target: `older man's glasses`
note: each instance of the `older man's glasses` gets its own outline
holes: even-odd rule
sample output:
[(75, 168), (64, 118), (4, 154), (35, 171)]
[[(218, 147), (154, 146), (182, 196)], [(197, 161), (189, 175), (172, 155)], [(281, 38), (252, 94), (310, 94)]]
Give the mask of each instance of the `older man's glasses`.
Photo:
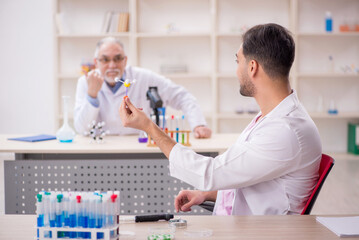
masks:
[(116, 55), (113, 59), (109, 58), (104, 56), (105, 57), (98, 58), (98, 62), (99, 61), (103, 64), (108, 64), (112, 61), (116, 64), (118, 64), (122, 62), (126, 57), (121, 55)]

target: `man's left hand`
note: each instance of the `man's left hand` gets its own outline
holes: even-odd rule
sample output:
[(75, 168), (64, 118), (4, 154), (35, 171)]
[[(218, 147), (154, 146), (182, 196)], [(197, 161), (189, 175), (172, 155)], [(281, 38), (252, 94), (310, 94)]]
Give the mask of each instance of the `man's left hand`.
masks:
[(197, 126), (194, 130), (194, 134), (195, 138), (210, 138), (211, 136), (212, 130), (205, 126)]

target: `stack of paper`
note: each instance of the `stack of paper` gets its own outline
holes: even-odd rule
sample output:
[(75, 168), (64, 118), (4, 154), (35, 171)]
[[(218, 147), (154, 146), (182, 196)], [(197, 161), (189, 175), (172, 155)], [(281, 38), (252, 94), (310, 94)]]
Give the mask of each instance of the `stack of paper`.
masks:
[(341, 237), (354, 237), (359, 236), (359, 216), (355, 216), (353, 217), (317, 217), (316, 220), (322, 224), (337, 235)]

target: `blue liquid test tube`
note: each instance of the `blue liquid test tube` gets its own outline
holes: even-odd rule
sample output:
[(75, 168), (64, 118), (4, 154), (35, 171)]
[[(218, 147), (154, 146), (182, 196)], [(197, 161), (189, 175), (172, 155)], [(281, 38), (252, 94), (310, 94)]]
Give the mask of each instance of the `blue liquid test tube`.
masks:
[(178, 144), (179, 140), (179, 133), (178, 130), (179, 132), (179, 127), (178, 122), (179, 118), (180, 117), (176, 116), (176, 132), (177, 130), (176, 135), (176, 141)]
[[(182, 131), (184, 131), (184, 117), (186, 116), (182, 115), (181, 128)], [(184, 132), (180, 135), (182, 135), (182, 144), (184, 144), (184, 134), (185, 136)]]
[[(103, 228), (103, 208), (102, 199), (102, 195), (98, 195), (100, 196), (97, 196), (96, 205), (96, 228)], [(103, 239), (104, 236), (103, 233), (97, 233), (97, 239)]]
[[(70, 220), (69, 213), (70, 205), (69, 194), (68, 192), (64, 192), (63, 195), (63, 201), (62, 199), (63, 207), (62, 211), (63, 225), (65, 227), (70, 227)], [(64, 237), (69, 237), (69, 232), (64, 232)]]
[[(81, 195), (77, 195), (76, 198), (76, 207), (77, 223), (77, 227), (82, 227), (83, 225), (83, 214), (82, 209), (83, 211), (82, 206), (82, 199)], [(83, 234), (82, 232), (78, 232), (78, 234), (77, 234), (79, 238), (83, 238)]]
[(62, 204), (63, 195), (61, 194), (57, 194), (57, 200), (55, 204), (56, 211), (55, 212), (56, 214), (55, 219), (55, 223), (56, 227), (63, 227), (63, 202)]
[(97, 196), (93, 195), (91, 197), (90, 195), (89, 206), (89, 228), (96, 228), (96, 197)]
[[(82, 227), (84, 228), (88, 228), (89, 226), (89, 204), (88, 195), (89, 194), (85, 193), (82, 199)], [(90, 233), (86, 232), (83, 233), (83, 238), (88, 239), (90, 235)]]
[[(70, 197), (69, 212), (69, 224), (70, 228), (74, 228), (77, 227), (77, 223), (76, 206), (76, 200), (75, 196), (71, 195)], [(77, 233), (75, 232), (70, 232), (69, 235), (70, 238), (77, 238)]]
[[(42, 199), (42, 196), (39, 192), (36, 197), (37, 201), (36, 205), (37, 221), (37, 227), (44, 227), (44, 207)], [(39, 239), (39, 229), (37, 229), (37, 236)]]

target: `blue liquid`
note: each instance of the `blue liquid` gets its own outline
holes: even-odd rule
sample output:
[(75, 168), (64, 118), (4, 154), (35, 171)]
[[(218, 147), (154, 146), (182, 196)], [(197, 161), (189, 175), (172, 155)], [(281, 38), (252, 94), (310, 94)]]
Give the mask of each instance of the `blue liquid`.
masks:
[(96, 226), (96, 219), (92, 218), (90, 219), (89, 220), (89, 228), (95, 228)]
[[(176, 135), (176, 141), (178, 144), (179, 140), (179, 133), (177, 132)], [(176, 128), (176, 132), (177, 131), (179, 131), (179, 128)]]
[(45, 215), (41, 214), (37, 217), (37, 226), (39, 227), (43, 227), (44, 225), (44, 216)]
[(56, 215), (56, 227), (62, 227), (62, 215)]
[(70, 226), (70, 218), (69, 217), (65, 217), (64, 220), (64, 226)]
[(325, 23), (326, 25), (326, 32), (332, 32), (333, 28), (332, 30), (332, 19), (331, 18), (327, 18), (325, 22), (327, 23)]
[(77, 238), (77, 232), (70, 232), (69, 235), (70, 238)]
[(55, 220), (51, 220), (49, 221), (50, 223), (50, 227), (55, 227)]
[[(88, 228), (89, 222), (89, 217), (85, 216), (84, 218), (83, 216), (83, 220), (82, 224), (83, 228)], [(90, 235), (90, 233), (86, 232), (84, 232), (83, 235), (84, 238), (88, 239)]]
[(97, 219), (97, 224), (96, 228), (102, 228), (103, 224), (103, 222), (102, 218), (98, 218), (100, 219)]
[(59, 140), (59, 142), (68, 143), (70, 143), (74, 140), (70, 139), (68, 140)]
[(76, 214), (71, 214), (69, 220), (70, 218), (69, 225), (71, 227), (76, 227)]
[[(97, 224), (96, 228), (102, 228), (103, 224), (103, 222), (102, 218), (99, 218), (97, 222)], [(97, 239), (103, 239), (104, 237), (104, 233), (97, 233)]]
[(103, 239), (104, 237), (104, 233), (97, 233), (97, 239)]

